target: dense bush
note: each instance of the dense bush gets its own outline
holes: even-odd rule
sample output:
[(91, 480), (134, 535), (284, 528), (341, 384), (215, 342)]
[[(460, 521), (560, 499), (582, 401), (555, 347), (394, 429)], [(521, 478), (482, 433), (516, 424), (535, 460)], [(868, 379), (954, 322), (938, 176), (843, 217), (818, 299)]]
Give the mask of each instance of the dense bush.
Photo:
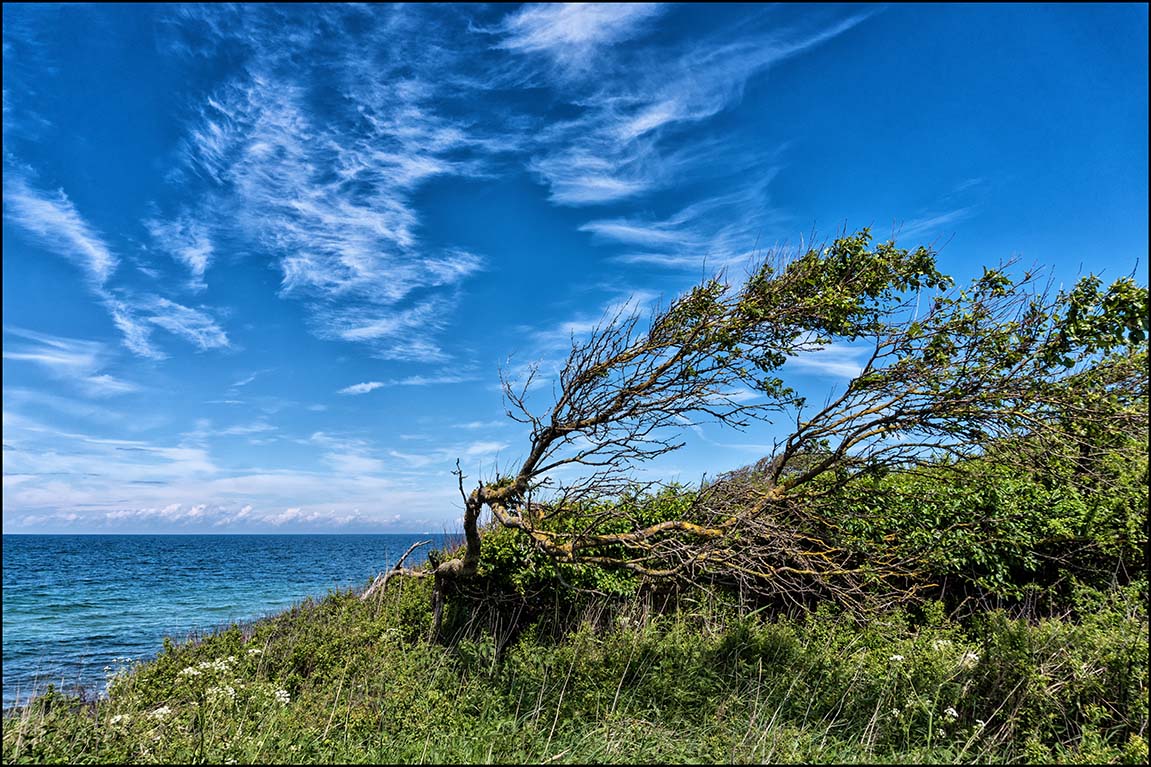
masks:
[(862, 479), (845, 488), (826, 503), (835, 505), (843, 528), (839, 540), (865, 554), (893, 546), (907, 561), (919, 562), (926, 578), (959, 598), (975, 596), (983, 603), (1011, 604), (1038, 598), (1051, 614), (1071, 607), (1070, 576), (1102, 588), (1118, 577), (1121, 583), (1146, 569), (1148, 484), (1146, 447), (1129, 442), (1102, 455), (1097, 474), (1088, 481), (1067, 467), (1029, 475), (991, 458), (966, 463), (961, 474), (951, 466), (913, 473), (893, 473)]
[[(799, 537), (807, 535), (839, 548), (863, 568), (872, 558), (905, 563), (909, 574), (904, 582), (873, 582), (870, 593), (879, 602), (899, 588), (972, 612), (997, 607), (1024, 611), (1033, 616), (1058, 614), (1074, 608), (1072, 582), (1105, 589), (1146, 571), (1148, 468), (1146, 445), (1127, 439), (1106, 443), (1092, 456), (1091, 472), (1083, 472), (1077, 449), (1073, 458), (1050, 452), (1030, 473), (996, 456), (1010, 447), (999, 446), (981, 458), (907, 471), (861, 472), (847, 481), (829, 476), (826, 491), (799, 513), (777, 517)], [(570, 614), (597, 600), (645, 595), (662, 587), (665, 594), (692, 582), (690, 569), (678, 584), (643, 580), (625, 567), (629, 554), (620, 546), (586, 550), (589, 555), (607, 554), (620, 563), (615, 567), (559, 561), (541, 550), (520, 530), (493, 524), (483, 531), (483, 552), (476, 578), (452, 587), (454, 626), (477, 621), (490, 627), (501, 620), (508, 634), (561, 606)], [(701, 490), (675, 485), (652, 492), (633, 492), (541, 516), (536, 528), (555, 533), (570, 532), (571, 525), (582, 524), (586, 532), (610, 533), (639, 528), (672, 519), (695, 520)], [(758, 466), (740, 472), (739, 482), (754, 482)], [(727, 492), (722, 480), (706, 487), (706, 493)], [(728, 585), (722, 579), (709, 581), (713, 588)]]

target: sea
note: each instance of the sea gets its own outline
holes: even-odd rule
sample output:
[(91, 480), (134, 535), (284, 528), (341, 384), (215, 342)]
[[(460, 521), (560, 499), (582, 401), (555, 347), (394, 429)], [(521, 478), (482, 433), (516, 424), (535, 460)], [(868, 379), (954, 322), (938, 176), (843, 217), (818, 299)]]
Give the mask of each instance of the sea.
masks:
[(444, 545), (446, 536), (441, 534), (289, 535), (3, 535), (2, 652), (4, 709), (25, 702), (51, 684), (60, 690), (102, 695), (109, 672), (156, 657), (166, 636), (177, 642), (221, 628), (274, 615), (310, 597), (319, 599), (334, 590), (365, 589), (375, 575), (392, 566), (415, 541), (433, 540), (410, 555), (404, 565), (422, 564), (429, 549)]

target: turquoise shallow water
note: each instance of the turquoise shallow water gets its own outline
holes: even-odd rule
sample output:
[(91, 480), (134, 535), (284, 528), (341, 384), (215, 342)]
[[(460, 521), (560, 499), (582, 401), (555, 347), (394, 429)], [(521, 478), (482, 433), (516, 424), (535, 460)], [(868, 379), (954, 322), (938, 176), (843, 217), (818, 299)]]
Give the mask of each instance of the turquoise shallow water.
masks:
[[(165, 635), (177, 640), (236, 621), (252, 620), (281, 611), (310, 596), (321, 597), (333, 589), (364, 588), (376, 573), (392, 565), (414, 541), (432, 539), (434, 547), (442, 544), (443, 535), (3, 535), (3, 705), (7, 707), (52, 683), (63, 689), (103, 690), (106, 666), (121, 666), (124, 658), (144, 660), (159, 653)], [(408, 564), (420, 563), (429, 547), (423, 547), (409, 557)]]

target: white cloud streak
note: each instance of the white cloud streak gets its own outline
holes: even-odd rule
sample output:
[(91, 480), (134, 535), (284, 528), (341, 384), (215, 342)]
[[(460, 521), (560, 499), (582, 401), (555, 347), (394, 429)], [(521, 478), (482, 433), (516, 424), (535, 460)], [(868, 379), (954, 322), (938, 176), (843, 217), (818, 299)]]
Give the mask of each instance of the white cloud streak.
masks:
[(636, 216), (596, 220), (581, 225), (581, 230), (591, 232), (597, 241), (640, 250), (628, 250), (614, 257), (618, 262), (651, 265), (673, 269), (698, 271), (705, 266), (713, 272), (746, 263), (758, 254), (760, 240), (768, 226), (776, 222), (768, 201), (767, 189), (776, 172), (776, 168), (745, 169), (744, 173), (755, 177), (731, 192), (688, 205), (664, 219)]
[(399, 386), (427, 386), (457, 384), (475, 380), (474, 377), (458, 375), (436, 375), (430, 376), (418, 375), (397, 379), (392, 379), (382, 382), (378, 381), (364, 382), (346, 387), (336, 393), (343, 395), (358, 395), (367, 393), (380, 388)]
[(111, 251), (101, 235), (79, 215), (75, 207), (62, 189), (54, 193), (42, 194), (34, 190), (19, 175), (5, 181), (4, 200), (6, 213), (12, 220), (53, 250), (70, 260), (83, 271), (90, 286), (101, 290), (118, 265), (119, 260)]
[(139, 390), (139, 385), (120, 379), (102, 371), (108, 354), (104, 343), (56, 336), (13, 327), (6, 327), (4, 332), (23, 341), (6, 343), (3, 353), (5, 359), (34, 363), (43, 368), (52, 376), (72, 384), (90, 396), (100, 397), (131, 393)]
[(857, 347), (832, 344), (815, 350), (809, 351), (788, 359), (786, 363), (787, 368), (831, 378), (853, 379), (861, 373), (868, 358), (875, 349), (868, 347)]
[[(785, 60), (805, 52), (851, 29), (867, 16), (862, 13), (815, 32), (742, 33), (730, 30), (710, 43), (696, 40), (678, 50), (642, 50), (614, 57), (602, 51), (579, 81), (567, 84), (570, 102), (582, 109), (579, 117), (543, 130), (530, 167), (550, 188), (553, 203), (574, 206), (600, 204), (633, 198), (664, 186), (691, 167), (698, 167), (703, 157), (687, 152), (667, 152), (663, 147), (663, 137), (680, 128), (709, 119), (740, 100), (747, 81)], [(626, 70), (628, 77), (616, 76)]]
[[(189, 341), (201, 349), (224, 348), (229, 346), (227, 335), (206, 311), (189, 308), (160, 296), (135, 297), (108, 284), (120, 261), (100, 234), (80, 214), (64, 192), (44, 193), (34, 190), (22, 173), (14, 171), (5, 182), (5, 215), (49, 249), (61, 255), (80, 267), (90, 290), (109, 313), (114, 324), (122, 333), (124, 346), (138, 356), (159, 360), (168, 356), (151, 343), (151, 326), (160, 327)], [(109, 377), (101, 381), (107, 390), (118, 385)], [(99, 388), (101, 380), (93, 383)]]
[(650, 21), (662, 12), (662, 5), (654, 3), (557, 3), (526, 5), (504, 19), (501, 28), (506, 34), (499, 47), (523, 53), (543, 54), (550, 58), (565, 75), (585, 72), (593, 66), (594, 59), (604, 48), (617, 45), (642, 33)]
[[(210, 208), (217, 227), (227, 227), (272, 256), (281, 273), (281, 296), (305, 303), (318, 337), (369, 345), (380, 358), (410, 361), (440, 361), (448, 357), (432, 337), (450, 321), (445, 298), (486, 266), (483, 257), (457, 248), (431, 248), (422, 242), (413, 194), (430, 179), (446, 175), (469, 176), (481, 174), (488, 139), (471, 135), (468, 121), (439, 114), (439, 102), (452, 86), (469, 87), (453, 70), (455, 55), (437, 42), (436, 24), (421, 26), (422, 12), (404, 7), (373, 9), (317, 8), (306, 23), (272, 9), (246, 9), (231, 28), (215, 32), (243, 44), (251, 55), (247, 66), (203, 103), (198, 120), (187, 132), (184, 172), (209, 183), (198, 205)], [(333, 52), (322, 30), (325, 24), (340, 24), (354, 16), (360, 31), (338, 52)], [(321, 48), (323, 66), (299, 66), (296, 57)], [(321, 120), (316, 117), (314, 100), (339, 96)], [(180, 15), (196, 19), (198, 12), (185, 10)], [(194, 255), (208, 247), (196, 244)]]
[(931, 233), (938, 233), (945, 227), (953, 225), (970, 218), (976, 208), (972, 206), (966, 206), (944, 212), (926, 215), (905, 222), (896, 228), (897, 234), (901, 237), (912, 239)]
[(365, 394), (374, 390), (385, 386), (384, 382), (372, 381), (348, 386), (336, 393), (343, 395), (360, 395)]
[(154, 219), (145, 222), (146, 227), (158, 246), (187, 268), (190, 274), (190, 287), (195, 290), (203, 290), (206, 286), (204, 280), (205, 274), (214, 254), (214, 248), (206, 224), (186, 214), (177, 219), (165, 221)]
[(188, 341), (201, 350), (230, 347), (230, 343), (226, 333), (209, 314), (202, 310), (190, 308), (158, 296), (150, 296), (141, 306), (146, 321)]

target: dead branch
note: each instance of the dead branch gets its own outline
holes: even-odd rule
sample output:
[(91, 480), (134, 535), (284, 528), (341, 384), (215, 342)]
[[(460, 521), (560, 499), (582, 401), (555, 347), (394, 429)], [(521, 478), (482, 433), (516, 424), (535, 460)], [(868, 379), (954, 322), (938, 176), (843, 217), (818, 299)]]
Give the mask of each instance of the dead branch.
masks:
[(361, 596), (361, 601), (365, 601), (378, 591), (382, 591), (391, 577), (397, 574), (419, 577), (426, 575), (428, 571), (419, 571), (408, 568), (403, 568), (403, 564), (407, 557), (417, 548), (431, 544), (432, 540), (414, 542), (397, 561), (395, 565), (387, 571), (379, 574), (367, 590)]

